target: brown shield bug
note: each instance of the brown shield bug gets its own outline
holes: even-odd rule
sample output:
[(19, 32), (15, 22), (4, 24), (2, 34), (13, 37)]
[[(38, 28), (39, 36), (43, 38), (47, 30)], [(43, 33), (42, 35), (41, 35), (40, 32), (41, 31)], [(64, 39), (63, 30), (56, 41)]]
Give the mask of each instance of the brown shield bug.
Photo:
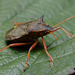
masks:
[[(57, 31), (58, 29), (62, 29), (67, 35), (71, 37), (74, 36), (75, 36), (75, 35), (72, 35), (66, 31), (66, 30), (61, 27), (58, 27), (57, 28), (56, 25), (57, 26), (72, 18), (75, 17), (75, 16), (73, 16), (61, 22), (60, 23), (53, 26), (52, 27), (46, 24), (45, 23), (43, 20), (43, 16), (40, 17), (40, 18), (33, 21), (28, 22), (16, 23), (14, 21), (14, 27), (7, 32), (5, 39), (8, 41), (14, 42), (13, 43), (4, 48), (0, 50), (1, 51), (11, 46), (16, 46), (27, 45), (33, 43), (31, 47), (30, 46), (27, 58), (26, 65), (24, 69), (25, 70), (27, 68), (29, 56), (32, 49), (36, 46), (38, 42), (38, 38), (41, 37), (42, 37), (42, 40), (45, 51), (47, 54), (50, 60), (51, 61), (50, 66), (51, 67), (53, 63), (53, 60), (49, 53), (48, 54), (47, 47), (45, 41), (43, 37), (44, 36), (48, 34), (52, 33), (56, 39), (57, 39), (57, 38), (53, 32)], [(56, 27), (55, 29), (54, 27), (55, 27)]]

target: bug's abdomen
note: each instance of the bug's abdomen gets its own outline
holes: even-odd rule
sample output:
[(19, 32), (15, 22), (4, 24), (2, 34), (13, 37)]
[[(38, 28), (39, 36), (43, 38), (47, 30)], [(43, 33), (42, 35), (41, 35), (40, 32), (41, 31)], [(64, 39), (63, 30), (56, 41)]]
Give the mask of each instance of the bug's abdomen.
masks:
[(14, 38), (14, 36), (12, 37), (7, 36), (5, 37), (7, 41), (18, 42), (34, 42), (34, 40), (38, 39), (38, 38), (43, 36), (47, 34), (49, 34), (45, 31), (46, 32), (42, 31), (40, 32), (31, 32), (27, 35), (24, 35), (20, 37), (19, 38), (15, 36)]

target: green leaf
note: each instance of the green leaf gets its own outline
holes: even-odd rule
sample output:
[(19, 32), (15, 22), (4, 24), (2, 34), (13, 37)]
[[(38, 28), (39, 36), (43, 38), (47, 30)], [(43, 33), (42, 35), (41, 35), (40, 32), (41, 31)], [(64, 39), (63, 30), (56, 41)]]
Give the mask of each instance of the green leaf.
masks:
[[(46, 42), (49, 54), (51, 55), (54, 61), (54, 63), (52, 67), (50, 68), (49, 69), (50, 61), (46, 53), (45, 52), (43, 47), (41, 38), (39, 38), (39, 42), (37, 46), (33, 49), (30, 55), (29, 61), (29, 65), (26, 71), (24, 72), (23, 70), (26, 64), (26, 60), (28, 52), (28, 49), (29, 47), (26, 48), (26, 46), (24, 47), (11, 47), (1, 52), (0, 53), (0, 75), (61, 75), (66, 75), (70, 73), (75, 67), (75, 37), (69, 37), (61, 30), (57, 30), (59, 31), (54, 32), (55, 34), (58, 38), (58, 40), (56, 40), (52, 34), (51, 34), (44, 36), (44, 38)], [(51, 26), (52, 26), (70, 17), (71, 16), (75, 15), (75, 0), (0, 0), (0, 49), (5, 48), (3, 47), (7, 46), (7, 45), (5, 41), (5, 37), (6, 31), (13, 27), (13, 20), (17, 21), (15, 22), (20, 22), (31, 21), (36, 19), (43, 15), (44, 15), (44, 21)], [(75, 18), (73, 18), (60, 25), (62, 27), (70, 33), (73, 34), (75, 34)]]

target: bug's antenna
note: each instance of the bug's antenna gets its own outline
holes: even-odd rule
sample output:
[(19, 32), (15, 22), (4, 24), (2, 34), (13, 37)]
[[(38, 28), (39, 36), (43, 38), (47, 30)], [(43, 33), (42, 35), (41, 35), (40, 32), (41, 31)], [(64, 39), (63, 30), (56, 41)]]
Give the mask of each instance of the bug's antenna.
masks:
[(72, 18), (75, 17), (75, 16), (71, 16), (73, 17), (70, 17), (67, 19), (51, 27), (55, 27), (59, 25)]

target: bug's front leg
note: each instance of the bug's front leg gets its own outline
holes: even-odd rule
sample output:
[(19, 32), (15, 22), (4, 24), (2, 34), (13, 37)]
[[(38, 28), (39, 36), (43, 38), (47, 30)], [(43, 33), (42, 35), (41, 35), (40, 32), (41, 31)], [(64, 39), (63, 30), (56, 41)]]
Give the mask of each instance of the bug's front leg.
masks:
[(31, 50), (37, 45), (38, 41), (38, 39), (29, 49), (28, 55), (27, 58), (26, 65), (24, 69), (24, 72), (27, 67), (29, 58), (29, 57)]
[(57, 41), (57, 39), (56, 35), (52, 32), (51, 32), (56, 39)]
[(48, 53), (46, 44), (44, 38), (42, 36), (42, 40), (45, 51), (49, 57), (49, 58), (51, 62), (49, 67), (51, 67), (53, 63), (53, 60), (49, 53)]
[(71, 37), (75, 36), (75, 35), (72, 35), (66, 31), (66, 30), (61, 27), (57, 27), (55, 28), (54, 28), (52, 32), (54, 32), (58, 30), (58, 29), (62, 29), (67, 35)]

